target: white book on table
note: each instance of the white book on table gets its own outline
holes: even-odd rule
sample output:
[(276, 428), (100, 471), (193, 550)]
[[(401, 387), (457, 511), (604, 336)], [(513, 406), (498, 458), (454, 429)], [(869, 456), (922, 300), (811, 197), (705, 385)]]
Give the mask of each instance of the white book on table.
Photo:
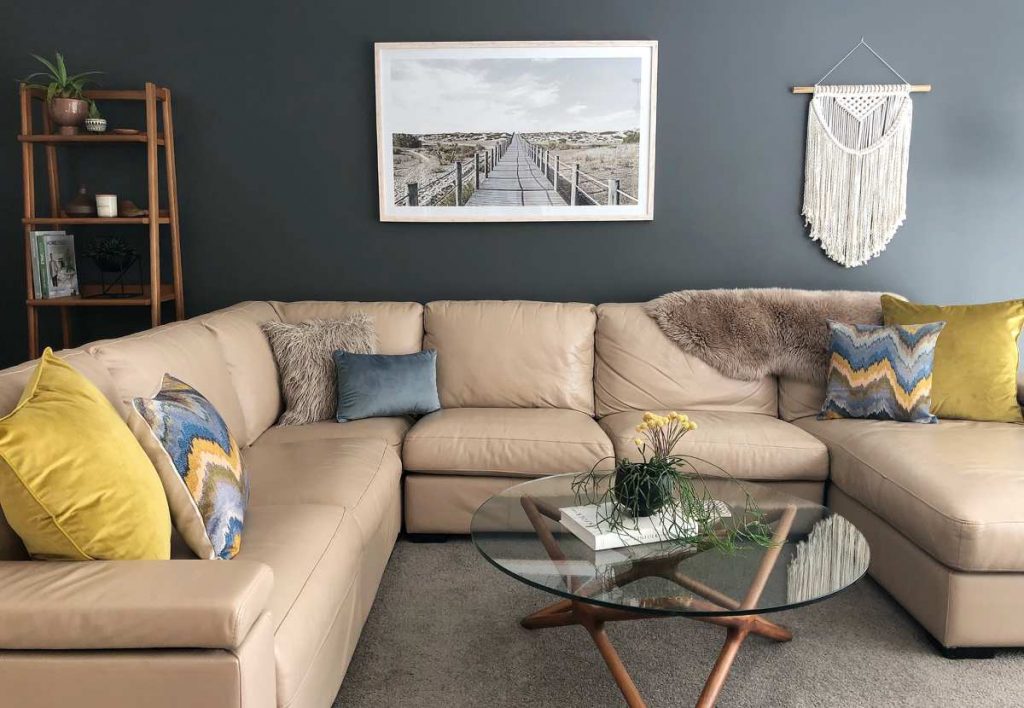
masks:
[[(561, 508), (561, 524), (593, 550), (603, 550), (640, 545), (684, 537), (698, 534), (698, 525), (695, 520), (679, 518), (680, 510), (674, 506), (652, 516), (635, 518), (623, 516), (623, 528), (612, 530), (607, 521), (601, 521), (609, 516), (609, 503), (601, 505), (593, 504)], [(720, 516), (730, 516), (730, 511), (726, 505), (716, 501)]]

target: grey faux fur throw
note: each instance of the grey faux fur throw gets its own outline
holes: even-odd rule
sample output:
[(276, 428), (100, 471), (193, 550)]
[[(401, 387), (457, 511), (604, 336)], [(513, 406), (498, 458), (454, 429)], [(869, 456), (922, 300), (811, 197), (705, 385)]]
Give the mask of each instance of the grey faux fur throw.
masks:
[(742, 380), (757, 380), (769, 374), (809, 382), (823, 382), (827, 376), (829, 341), (828, 319), (845, 323), (881, 324), (880, 292), (814, 291), (773, 288), (768, 289), (741, 289), (685, 290), (669, 293), (647, 303), (644, 308), (670, 339), (686, 352), (695, 356), (727, 376)]

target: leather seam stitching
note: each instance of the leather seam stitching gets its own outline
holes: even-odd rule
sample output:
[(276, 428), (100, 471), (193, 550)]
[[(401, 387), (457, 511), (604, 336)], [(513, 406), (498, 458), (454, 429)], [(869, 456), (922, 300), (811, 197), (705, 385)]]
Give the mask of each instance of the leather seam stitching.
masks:
[(384, 444), (379, 457), (374, 474), (367, 479), (366, 485), (358, 498), (353, 505), (353, 508), (359, 505), (365, 497), (371, 487), (373, 482), (377, 477), (380, 472), (382, 466), (383, 460), (387, 453), (389, 446), (387, 442), (379, 439), (376, 440)]

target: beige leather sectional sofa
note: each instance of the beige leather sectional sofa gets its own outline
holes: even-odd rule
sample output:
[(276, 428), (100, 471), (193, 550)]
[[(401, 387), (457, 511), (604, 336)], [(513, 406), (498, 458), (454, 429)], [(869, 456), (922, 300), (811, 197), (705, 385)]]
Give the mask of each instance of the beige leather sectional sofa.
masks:
[[(701, 428), (686, 440), (693, 453), (713, 460), (736, 475), (819, 501), (825, 499), (862, 529), (872, 545), (872, 575), (946, 647), (1024, 646), (1024, 426), (946, 421), (933, 426), (863, 421), (817, 421), (814, 417), (824, 392), (814, 386), (770, 378), (752, 382), (730, 380), (673, 346), (637, 305), (470, 301), (429, 303), (251, 302), (121, 339), (98, 342), (60, 354), (98, 386), (122, 412), (130, 397), (153, 394), (166, 371), (193, 385), (215, 404), (242, 445), (251, 480), (251, 501), (239, 556), (233, 561), (195, 561), (180, 542), (171, 561), (67, 563), (28, 561), (17, 536), (0, 520), (0, 706), (327, 707), (337, 693), (400, 528), (416, 534), (466, 533), (473, 510), (488, 496), (527, 477), (588, 469), (603, 456), (629, 454), (638, 411), (681, 410), (699, 419)], [(282, 406), (274, 360), (259, 326), (262, 321), (342, 317), (357, 310), (375, 317), (379, 352), (396, 354), (436, 347), (441, 410), (418, 421), (396, 418), (275, 427)], [(13, 408), (34, 364), (0, 370), (0, 415)]]

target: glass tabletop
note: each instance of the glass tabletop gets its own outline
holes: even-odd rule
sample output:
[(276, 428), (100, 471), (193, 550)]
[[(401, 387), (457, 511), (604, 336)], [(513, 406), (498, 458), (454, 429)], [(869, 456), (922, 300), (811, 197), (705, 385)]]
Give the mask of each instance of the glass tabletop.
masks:
[(580, 504), (570, 486), (576, 475), (568, 474), (527, 481), (492, 497), (477, 509), (470, 525), (473, 542), (485, 558), (502, 571), (527, 584), (565, 598), (640, 614), (698, 616), (750, 615), (784, 610), (822, 600), (852, 585), (866, 573), (870, 556), (867, 542), (853, 524), (822, 506), (760, 485), (728, 479), (704, 479), (712, 498), (724, 503), (734, 515), (743, 513), (749, 497), (758, 505), (775, 539), (769, 547), (740, 539), (733, 550), (668, 541), (595, 552), (560, 524), (560, 508)]

